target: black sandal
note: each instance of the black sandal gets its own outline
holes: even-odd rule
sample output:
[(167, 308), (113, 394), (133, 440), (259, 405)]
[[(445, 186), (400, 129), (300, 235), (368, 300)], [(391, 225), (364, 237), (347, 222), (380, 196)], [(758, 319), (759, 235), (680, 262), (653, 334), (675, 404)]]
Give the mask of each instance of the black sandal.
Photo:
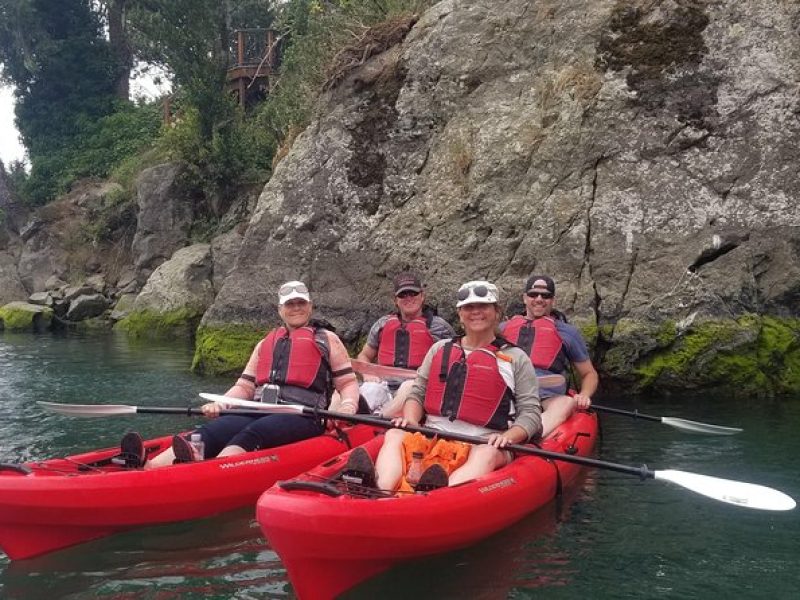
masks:
[(146, 461), (146, 454), (143, 439), (138, 432), (128, 432), (122, 439), (120, 445), (120, 454), (112, 458), (111, 462), (115, 464), (119, 464), (127, 468), (139, 468), (143, 467)]
[(194, 451), (188, 440), (181, 436), (175, 435), (172, 440), (172, 447), (175, 458), (174, 463), (181, 463), (194, 462), (195, 460)]
[(415, 488), (415, 491), (420, 492), (427, 492), (448, 486), (448, 475), (445, 469), (439, 464), (433, 464), (426, 469), (422, 474)]
[(376, 488), (375, 464), (365, 448), (357, 447), (352, 452), (342, 472), (341, 479), (348, 484), (353, 484), (365, 487)]

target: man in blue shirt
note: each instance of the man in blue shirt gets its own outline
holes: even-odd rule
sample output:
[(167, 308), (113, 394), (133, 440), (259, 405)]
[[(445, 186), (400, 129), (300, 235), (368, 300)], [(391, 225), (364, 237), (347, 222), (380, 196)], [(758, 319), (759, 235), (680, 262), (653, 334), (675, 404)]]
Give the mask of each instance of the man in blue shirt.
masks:
[(566, 383), (557, 388), (541, 388), (543, 437), (547, 435), (568, 418), (577, 408), (586, 409), (591, 405), (591, 396), (596, 392), (599, 380), (598, 375), (590, 360), (586, 343), (578, 329), (568, 323), (560, 312), (555, 309), (555, 283), (551, 277), (544, 275), (532, 275), (526, 282), (523, 298), (526, 310), (525, 316), (516, 316), (500, 325), (504, 337), (524, 350), (530, 356), (538, 375), (559, 374), (568, 379), (569, 369), (573, 368), (580, 380), (579, 391), (571, 396), (567, 394)]

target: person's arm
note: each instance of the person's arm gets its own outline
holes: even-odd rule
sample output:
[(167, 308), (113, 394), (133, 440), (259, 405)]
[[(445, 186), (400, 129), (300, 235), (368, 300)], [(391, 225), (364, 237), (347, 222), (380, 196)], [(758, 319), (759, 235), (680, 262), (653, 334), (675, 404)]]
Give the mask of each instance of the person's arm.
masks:
[(580, 378), (580, 391), (574, 396), (578, 408), (583, 409), (589, 408), (591, 404), (591, 397), (596, 392), (599, 382), (599, 378), (598, 374), (590, 360), (576, 362), (572, 363)]
[(359, 353), (356, 358), (363, 361), (373, 363), (377, 356), (377, 348), (374, 348), (367, 343), (365, 343), (363, 347)]
[[(359, 353), (356, 358), (370, 363), (375, 362), (377, 357), (381, 330), (385, 324), (387, 319), (386, 317), (380, 317), (372, 326), (368, 334), (367, 339), (362, 349)], [(382, 380), (374, 375), (362, 375), (362, 379), (365, 381), (377, 382)]]
[[(535, 370), (528, 356), (521, 349), (513, 348), (504, 351), (513, 356), (513, 367), (515, 387), (515, 417), (513, 426), (507, 432), (518, 441), (525, 441), (540, 434), (542, 430), (541, 411), (538, 383)], [(521, 429), (525, 434), (524, 439), (517, 439), (522, 432), (511, 432), (515, 429)]]
[(348, 414), (355, 414), (358, 408), (359, 394), (358, 382), (355, 375), (346, 349), (340, 338), (334, 332), (326, 331), (330, 350), (329, 360), (335, 389), (339, 392), (340, 397), (336, 409), (340, 412)]
[(591, 362), (585, 340), (578, 329), (571, 325), (563, 325), (562, 338), (564, 342), (567, 356), (580, 377), (580, 391), (574, 396), (578, 408), (585, 409), (591, 405), (591, 396), (596, 392), (599, 382), (599, 377)]

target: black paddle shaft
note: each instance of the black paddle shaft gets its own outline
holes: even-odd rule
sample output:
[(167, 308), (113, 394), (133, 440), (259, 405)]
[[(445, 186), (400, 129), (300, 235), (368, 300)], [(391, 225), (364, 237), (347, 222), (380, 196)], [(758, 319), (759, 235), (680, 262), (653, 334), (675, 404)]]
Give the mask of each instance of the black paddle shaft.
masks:
[[(186, 407), (187, 408), (177, 407), (138, 406), (136, 406), (136, 414), (176, 414), (189, 416), (196, 415), (203, 416), (204, 414), (200, 408)], [(270, 413), (261, 410), (235, 409), (225, 409), (220, 411), (219, 415), (233, 415), (253, 417), (261, 417), (266, 416)]]
[(638, 410), (631, 411), (605, 406), (594, 404), (592, 404), (590, 409), (603, 412), (628, 416), (641, 419), (659, 422), (662, 422), (662, 417), (639, 413)]
[[(644, 465), (636, 467), (585, 457), (550, 451), (532, 446), (515, 444), (509, 444), (504, 448), (516, 453), (532, 455), (554, 460), (613, 471), (636, 476), (643, 480), (655, 477), (655, 473)], [(345, 414), (321, 409), (304, 408), (303, 412), (310, 415), (318, 415), (337, 420), (370, 425), (386, 429), (395, 427), (390, 421), (375, 417)], [(417, 432), (430, 437), (437, 436), (441, 438), (475, 444), (485, 444), (486, 440), (479, 437), (451, 432), (447, 432), (420, 426), (407, 425), (401, 428), (412, 433)]]

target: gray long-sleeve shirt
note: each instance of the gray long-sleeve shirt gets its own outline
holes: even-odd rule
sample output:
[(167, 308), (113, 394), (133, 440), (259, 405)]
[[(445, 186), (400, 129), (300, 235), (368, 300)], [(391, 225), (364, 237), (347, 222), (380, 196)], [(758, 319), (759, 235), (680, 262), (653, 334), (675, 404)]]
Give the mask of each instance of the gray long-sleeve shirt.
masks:
[[(540, 434), (542, 430), (541, 417), (541, 408), (538, 385), (535, 370), (529, 358), (522, 349), (513, 346), (509, 346), (501, 350), (502, 354), (511, 358), (510, 362), (500, 360), (499, 365), (501, 372), (505, 371), (504, 378), (514, 394), (514, 407), (513, 424), (519, 426), (527, 432), (529, 438)], [(423, 405), (433, 357), (448, 340), (442, 340), (435, 343), (428, 352), (422, 364), (417, 371), (417, 375), (407, 401), (416, 401)], [(479, 435), (488, 435), (492, 431), (485, 428), (478, 428), (484, 431), (476, 433)], [(447, 424), (437, 418), (437, 426), (443, 430)], [(463, 432), (463, 427), (456, 426), (452, 428)], [(457, 420), (452, 424), (463, 423)]]

